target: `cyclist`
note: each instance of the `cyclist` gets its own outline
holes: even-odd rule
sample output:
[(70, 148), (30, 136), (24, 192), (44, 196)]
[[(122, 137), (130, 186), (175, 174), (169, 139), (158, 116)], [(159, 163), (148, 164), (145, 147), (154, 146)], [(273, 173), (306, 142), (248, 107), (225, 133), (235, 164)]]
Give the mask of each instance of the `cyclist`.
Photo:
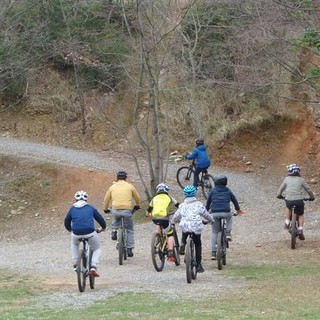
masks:
[(170, 189), (168, 185), (164, 183), (160, 183), (156, 188), (156, 195), (152, 199), (149, 204), (146, 214), (147, 217), (152, 217), (153, 223), (157, 225), (157, 231), (160, 235), (161, 230), (160, 227), (161, 225), (167, 236), (168, 246), (168, 262), (174, 262), (175, 260), (173, 249), (174, 247), (173, 230), (169, 220), (168, 211), (170, 204), (174, 204), (178, 208), (179, 204), (177, 200), (170, 196), (169, 193)]
[(140, 197), (138, 192), (134, 186), (126, 181), (127, 177), (127, 173), (124, 171), (119, 171), (116, 176), (117, 180), (107, 191), (104, 200), (104, 213), (110, 213), (109, 204), (112, 201), (112, 223), (111, 240), (117, 240), (117, 230), (120, 225), (122, 216), (124, 219), (124, 228), (127, 229), (127, 233), (128, 235), (126, 244), (127, 248), (128, 257), (133, 257), (134, 241), (134, 230), (132, 212), (132, 200), (136, 201), (135, 202), (134, 210), (140, 209)]
[(180, 204), (178, 209), (173, 216), (173, 220), (175, 223), (179, 223), (183, 233), (183, 244), (185, 245), (188, 233), (192, 233), (195, 246), (197, 266), (197, 272), (201, 273), (205, 271), (204, 270), (201, 263), (202, 259), (202, 251), (201, 234), (204, 225), (201, 218), (214, 222), (214, 218), (209, 214), (203, 204), (196, 199), (197, 188), (192, 185), (188, 185), (183, 189), (183, 193), (185, 198), (183, 203)]
[(231, 190), (227, 187), (228, 179), (225, 175), (221, 175), (214, 177), (215, 186), (211, 190), (208, 196), (206, 207), (207, 210), (210, 210), (212, 217), (216, 219), (216, 223), (212, 225), (212, 237), (211, 241), (212, 247), (212, 255), (211, 260), (216, 260), (217, 242), (217, 237), (220, 230), (220, 218), (226, 218), (227, 222), (226, 236), (228, 241), (232, 241), (231, 233), (232, 229), (232, 215), (230, 206), (230, 202), (232, 202), (238, 215), (245, 212), (241, 210), (237, 199)]
[(199, 176), (200, 172), (209, 168), (211, 164), (206, 148), (204, 144), (204, 140), (202, 137), (198, 137), (200, 138), (195, 139), (196, 146), (193, 150), (191, 154), (189, 154), (185, 155), (185, 158), (189, 160), (195, 159), (196, 163), (194, 175), (194, 181), (193, 185), (197, 188), (199, 184)]
[(88, 242), (93, 251), (92, 262), (89, 272), (92, 276), (98, 277), (97, 266), (98, 265), (101, 253), (101, 247), (99, 238), (95, 230), (94, 221), (95, 219), (100, 225), (103, 232), (106, 228), (106, 222), (97, 209), (87, 203), (88, 195), (86, 191), (77, 191), (74, 196), (76, 201), (70, 209), (64, 221), (64, 225), (67, 230), (71, 232), (71, 250), (74, 270), (77, 271), (77, 263), (79, 259), (79, 249), (80, 239), (84, 237), (88, 238)]
[[(288, 172), (288, 176), (286, 176), (280, 186), (277, 194), (277, 198), (281, 199), (285, 199), (286, 204), (285, 217), (286, 215), (284, 228), (288, 231), (291, 218), (293, 205), (295, 208), (295, 212), (298, 217), (298, 235), (300, 240), (306, 240), (303, 232), (304, 220), (304, 191), (310, 196), (309, 200), (313, 201), (315, 198), (314, 194), (304, 179), (300, 175), (300, 167), (296, 164), (290, 164), (287, 168)], [(285, 197), (282, 196), (282, 194), (285, 190)]]

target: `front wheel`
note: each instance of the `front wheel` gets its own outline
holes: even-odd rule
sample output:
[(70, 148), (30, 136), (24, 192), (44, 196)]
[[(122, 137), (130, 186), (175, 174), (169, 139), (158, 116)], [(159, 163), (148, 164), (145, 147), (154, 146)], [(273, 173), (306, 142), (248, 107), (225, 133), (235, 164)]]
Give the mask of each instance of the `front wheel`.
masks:
[(192, 167), (188, 166), (184, 166), (180, 168), (179, 168), (176, 175), (177, 181), (179, 185), (183, 190), (184, 188), (184, 187), (188, 185), (193, 184), (194, 175), (194, 171)]
[(209, 194), (211, 190), (214, 186), (214, 180), (213, 176), (207, 173), (202, 175), (201, 182), (202, 192), (205, 199), (208, 199)]
[(163, 243), (163, 239), (160, 234), (156, 233), (154, 233), (152, 237), (151, 244), (151, 252), (152, 260), (155, 270), (159, 272), (163, 270), (165, 262), (165, 253), (163, 250), (164, 246)]

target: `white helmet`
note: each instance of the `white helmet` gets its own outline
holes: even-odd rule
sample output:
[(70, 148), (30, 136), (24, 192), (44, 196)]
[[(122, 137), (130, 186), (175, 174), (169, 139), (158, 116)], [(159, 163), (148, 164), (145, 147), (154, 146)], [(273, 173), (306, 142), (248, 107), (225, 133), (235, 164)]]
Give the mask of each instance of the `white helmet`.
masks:
[(82, 200), (86, 201), (88, 200), (88, 196), (87, 192), (80, 190), (82, 191), (77, 191), (74, 196), (77, 201)]
[(159, 183), (161, 184), (158, 184), (156, 188), (156, 192), (158, 193), (162, 192), (169, 193), (170, 189), (168, 185), (164, 183)]

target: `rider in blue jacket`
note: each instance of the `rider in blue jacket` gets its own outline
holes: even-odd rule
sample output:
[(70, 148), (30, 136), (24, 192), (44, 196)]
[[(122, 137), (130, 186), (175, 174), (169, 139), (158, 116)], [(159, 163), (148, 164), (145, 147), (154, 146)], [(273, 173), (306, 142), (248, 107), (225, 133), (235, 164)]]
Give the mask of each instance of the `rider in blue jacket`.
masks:
[(90, 274), (96, 277), (100, 275), (97, 272), (97, 265), (99, 261), (101, 253), (101, 247), (100, 243), (99, 238), (95, 229), (94, 221), (96, 220), (100, 225), (102, 230), (106, 230), (106, 222), (97, 209), (87, 203), (88, 197), (87, 192), (83, 191), (79, 191), (74, 195), (76, 202), (72, 206), (69, 211), (64, 221), (64, 225), (67, 230), (71, 232), (71, 247), (72, 257), (74, 269), (76, 271), (79, 258), (79, 249), (80, 239), (84, 237), (88, 239), (89, 244), (93, 251), (92, 259), (92, 263), (90, 267)]
[(209, 168), (211, 164), (206, 148), (204, 144), (204, 139), (202, 138), (199, 138), (195, 139), (196, 146), (192, 152), (192, 153), (185, 156), (186, 159), (191, 160), (195, 159), (196, 163), (194, 175), (194, 181), (193, 185), (197, 188), (199, 184), (199, 175), (202, 170), (207, 169)]

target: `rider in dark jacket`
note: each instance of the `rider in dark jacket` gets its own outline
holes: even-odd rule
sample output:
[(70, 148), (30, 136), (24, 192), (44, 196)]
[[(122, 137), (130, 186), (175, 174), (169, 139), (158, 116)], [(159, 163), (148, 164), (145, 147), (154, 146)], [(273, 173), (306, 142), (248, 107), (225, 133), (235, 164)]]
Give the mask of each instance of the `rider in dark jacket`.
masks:
[(195, 159), (196, 161), (196, 165), (194, 175), (194, 182), (193, 186), (198, 187), (199, 183), (199, 175), (202, 170), (207, 169), (209, 168), (211, 164), (206, 148), (204, 144), (204, 139), (202, 138), (197, 138), (196, 140), (195, 138), (196, 147), (192, 152), (192, 153), (185, 156), (186, 159), (191, 160)]

